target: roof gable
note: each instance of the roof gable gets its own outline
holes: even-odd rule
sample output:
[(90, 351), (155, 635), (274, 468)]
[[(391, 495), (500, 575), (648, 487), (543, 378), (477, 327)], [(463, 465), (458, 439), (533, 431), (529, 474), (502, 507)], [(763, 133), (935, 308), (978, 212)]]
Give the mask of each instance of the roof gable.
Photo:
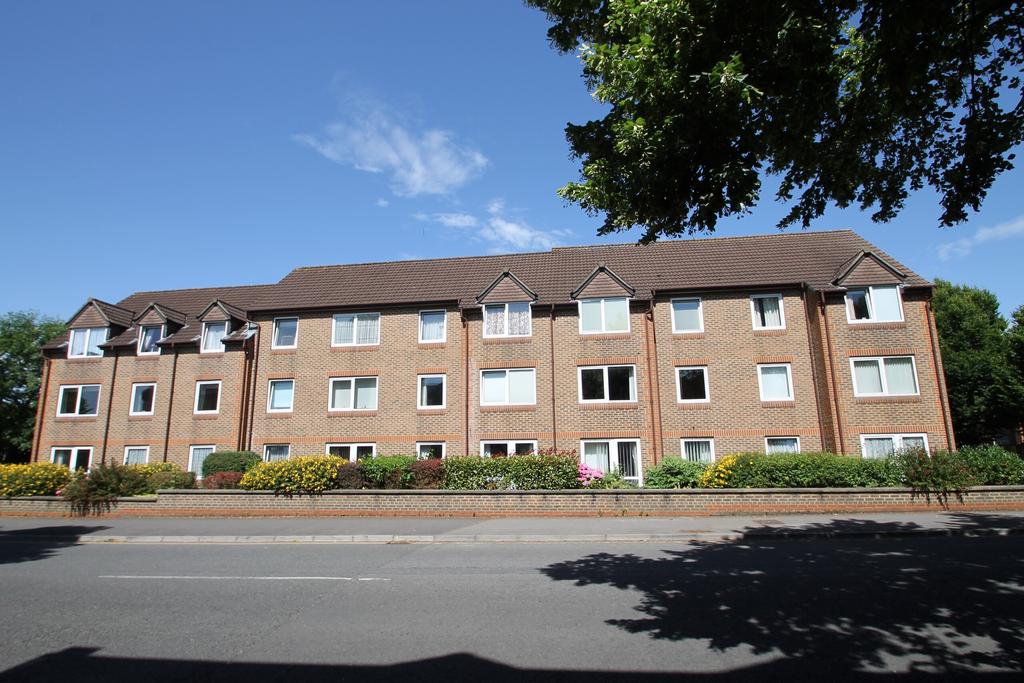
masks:
[(71, 318), (68, 323), (68, 327), (98, 327), (111, 325), (124, 328), (129, 327), (132, 323), (133, 313), (127, 309), (96, 299), (89, 299)]
[(902, 284), (908, 276), (896, 268), (886, 260), (881, 258), (873, 252), (864, 250), (857, 254), (841, 266), (833, 283), (838, 286), (850, 286), (888, 284)]
[(247, 321), (247, 317), (246, 312), (219, 299), (214, 299), (203, 311), (198, 314), (197, 319), (204, 322), (209, 321), (218, 321), (232, 319), (242, 322)]
[(632, 297), (637, 291), (629, 285), (603, 264), (599, 264), (571, 295), (571, 299), (606, 297), (616, 297), (627, 296)]
[(151, 303), (136, 317), (136, 321), (140, 324), (147, 324), (172, 323), (179, 326), (184, 325), (186, 321), (186, 314), (166, 306), (155, 303)]
[(483, 304), (487, 303), (532, 301), (536, 301), (538, 295), (530, 289), (510, 271), (506, 270), (491, 282), (476, 298), (477, 303)]

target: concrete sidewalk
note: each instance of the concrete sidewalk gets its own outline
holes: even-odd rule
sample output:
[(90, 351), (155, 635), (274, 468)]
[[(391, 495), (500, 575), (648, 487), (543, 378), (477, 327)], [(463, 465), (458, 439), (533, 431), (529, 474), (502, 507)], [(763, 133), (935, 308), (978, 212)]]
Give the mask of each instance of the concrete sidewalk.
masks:
[(641, 518), (504, 518), (499, 519), (359, 517), (321, 518), (98, 518), (0, 518), (0, 542), (65, 541), (83, 544), (118, 543), (258, 544), (361, 544), (666, 542), (757, 540), (787, 538), (873, 538), (923, 536), (983, 536), (1024, 534), (1024, 513), (879, 513), (875, 514)]

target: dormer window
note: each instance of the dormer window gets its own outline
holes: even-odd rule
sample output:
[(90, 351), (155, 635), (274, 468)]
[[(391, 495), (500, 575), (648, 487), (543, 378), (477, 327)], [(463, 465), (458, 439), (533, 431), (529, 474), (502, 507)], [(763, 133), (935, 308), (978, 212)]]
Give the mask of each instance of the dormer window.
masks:
[(103, 355), (103, 351), (98, 347), (105, 342), (107, 338), (107, 328), (103, 327), (85, 328), (72, 329), (68, 351), (68, 358), (93, 357), (99, 357)]
[(203, 324), (203, 328), (201, 344), (201, 353), (223, 352), (225, 349), (222, 339), (228, 333), (228, 324), (225, 320), (220, 322), (207, 322)]
[(531, 307), (529, 302), (515, 302), (513, 303), (487, 304), (484, 308), (484, 337), (511, 337), (515, 336), (528, 337), (532, 334), (531, 319)]
[(156, 355), (160, 354), (160, 347), (157, 345), (163, 335), (163, 328), (159, 325), (154, 326), (142, 326), (140, 330), (138, 348), (138, 355)]
[(630, 331), (629, 315), (629, 301), (627, 297), (615, 297), (613, 298), (603, 298), (583, 299), (579, 300), (579, 330), (581, 334), (613, 333)]
[(873, 286), (861, 288), (851, 289), (846, 293), (846, 305), (848, 322), (853, 323), (880, 322), (899, 322), (904, 321), (899, 287), (894, 285), (888, 286)]

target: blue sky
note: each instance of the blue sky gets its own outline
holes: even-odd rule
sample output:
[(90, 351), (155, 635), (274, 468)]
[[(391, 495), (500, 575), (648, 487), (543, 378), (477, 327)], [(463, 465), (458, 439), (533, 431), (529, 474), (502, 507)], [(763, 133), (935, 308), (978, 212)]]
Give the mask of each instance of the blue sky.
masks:
[[(597, 238), (598, 221), (558, 198), (554, 190), (578, 174), (563, 135), (564, 123), (601, 115), (583, 85), (576, 57), (559, 55), (547, 45), (545, 17), (513, 0), (424, 2), (35, 2), (0, 6), (0, 258), (8, 286), (0, 288), (0, 311), (32, 309), (65, 319), (90, 295), (114, 302), (136, 290), (274, 282), (295, 266), (543, 249), (560, 245), (631, 241), (635, 234)], [(940, 277), (996, 291), (1006, 314), (1024, 301), (1020, 264), (1024, 249), (1024, 171), (1016, 170), (999, 179), (981, 212), (956, 229), (939, 230), (936, 199), (925, 191), (914, 197), (896, 222), (878, 226), (858, 210), (831, 210), (814, 229), (853, 228), (928, 278)], [(750, 216), (722, 224), (716, 234), (725, 236), (772, 232), (784, 209), (767, 197)]]

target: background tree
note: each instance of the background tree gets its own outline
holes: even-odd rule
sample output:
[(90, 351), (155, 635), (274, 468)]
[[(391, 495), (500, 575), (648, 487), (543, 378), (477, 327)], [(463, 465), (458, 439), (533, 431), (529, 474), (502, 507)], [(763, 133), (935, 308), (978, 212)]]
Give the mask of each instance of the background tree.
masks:
[[(1006, 320), (998, 313), (998, 301), (995, 295), (987, 290), (936, 280), (933, 302), (954, 427), (958, 443), (973, 444), (991, 440), (1002, 432), (1017, 428), (1024, 414), (1024, 374), (1014, 362)], [(1017, 311), (1024, 319), (1024, 306)]]
[(760, 198), (762, 173), (781, 177), (776, 199), (792, 205), (779, 227), (798, 223), (806, 227), (832, 204), (873, 209), (872, 220), (889, 221), (900, 212), (909, 193), (929, 185), (941, 196), (941, 226), (956, 224), (978, 209), (997, 175), (1012, 167), (1013, 149), (1024, 137), (1024, 90), (1020, 73), (1024, 58), (1024, 7), (1021, 2), (1001, 0), (746, 0), (525, 0), (546, 13), (553, 25), (547, 33), (553, 45), (563, 53), (579, 49), (586, 85), (610, 109), (604, 118), (566, 127), (572, 154), (582, 160), (582, 182), (569, 182), (558, 194), (593, 214), (606, 214), (599, 235), (645, 225), (644, 243), (665, 235), (713, 231), (720, 218), (748, 213)]
[(39, 388), (42, 363), (40, 345), (64, 331), (64, 323), (54, 319), (42, 317), (33, 312), (12, 312), (0, 316), (0, 461), (13, 461), (26, 460), (30, 453)]

